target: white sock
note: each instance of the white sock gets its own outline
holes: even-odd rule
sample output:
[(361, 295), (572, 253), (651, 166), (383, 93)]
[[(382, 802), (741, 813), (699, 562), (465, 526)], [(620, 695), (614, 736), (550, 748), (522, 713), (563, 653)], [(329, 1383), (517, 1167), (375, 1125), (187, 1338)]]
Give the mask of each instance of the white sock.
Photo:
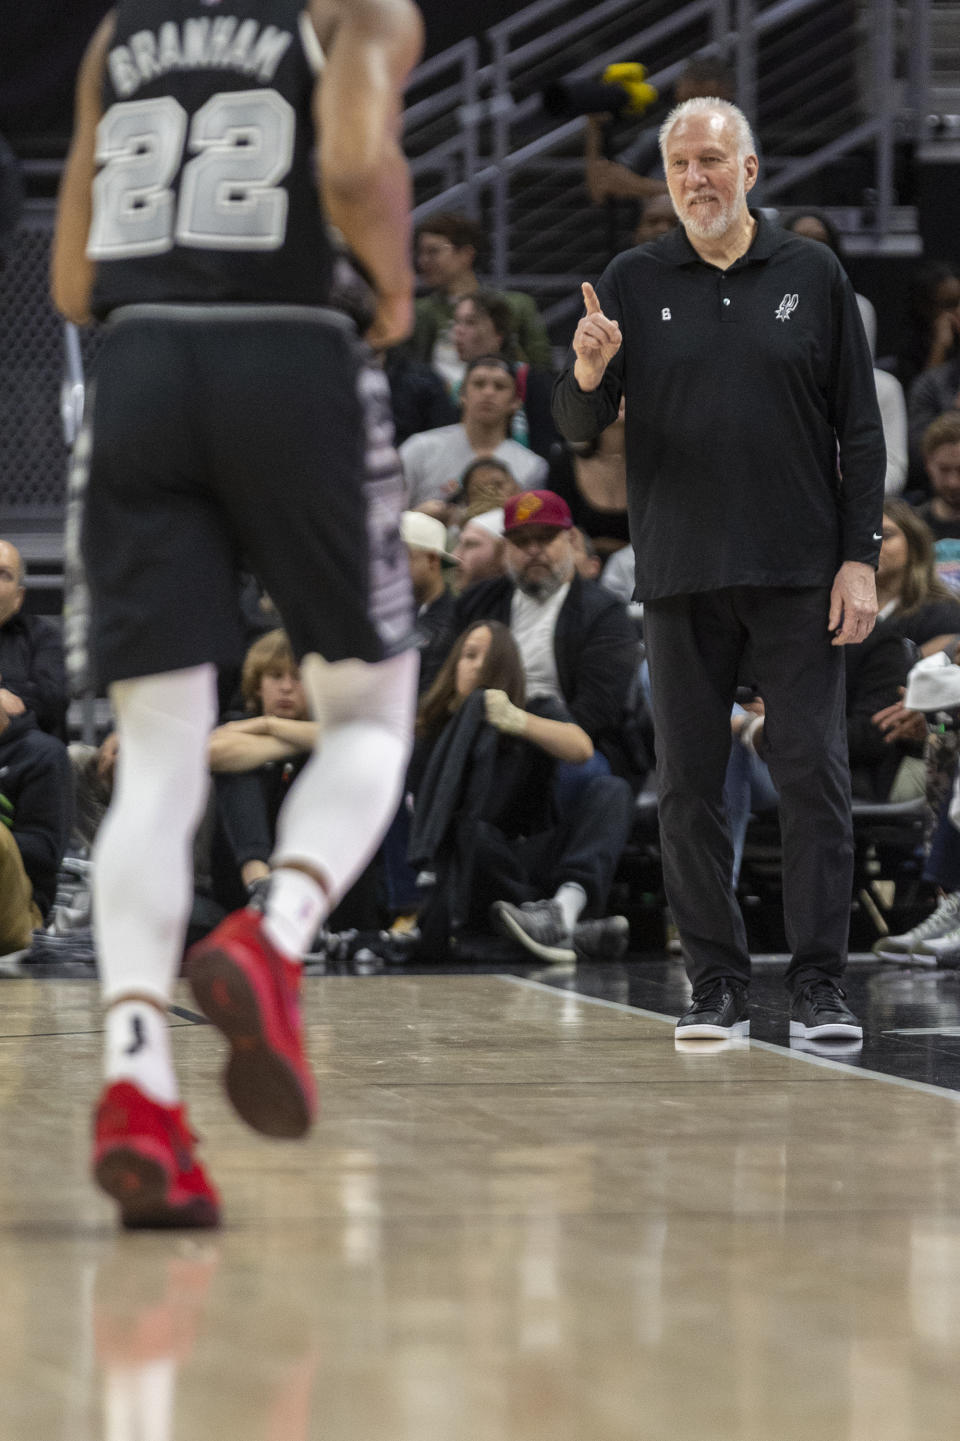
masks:
[(161, 1105), (172, 1106), (178, 1104), (179, 1095), (170, 1052), (169, 1029), (166, 1019), (153, 1004), (137, 999), (119, 1001), (108, 1009), (105, 1018), (105, 1075), (108, 1082), (124, 1080), (132, 1082)]
[(553, 899), (560, 905), (567, 930), (572, 932), (586, 904), (587, 898), (584, 888), (578, 883), (563, 883), (557, 891)]
[(264, 928), (265, 933), (274, 946), (290, 958), (300, 960), (309, 948), (319, 926), (329, 910), (329, 902), (321, 886), (310, 876), (300, 870), (280, 866), (272, 875), (267, 895)]

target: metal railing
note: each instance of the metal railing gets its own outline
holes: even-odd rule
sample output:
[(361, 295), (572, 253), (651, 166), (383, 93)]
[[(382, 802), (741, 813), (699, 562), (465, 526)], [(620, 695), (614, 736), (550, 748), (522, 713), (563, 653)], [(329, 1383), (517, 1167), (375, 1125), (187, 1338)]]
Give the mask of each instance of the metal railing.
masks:
[[(488, 62), (480, 66), (472, 56), (468, 93), (450, 97), (447, 129), (434, 150), (417, 151), (417, 129), (407, 124), (418, 191), (417, 220), (438, 209), (461, 209), (488, 218), (491, 243), (490, 278), (501, 287), (518, 287), (521, 274), (528, 288), (547, 294), (568, 280), (567, 272), (531, 269), (517, 235), (530, 225), (530, 204), (538, 207), (536, 233), (543, 255), (563, 253), (563, 233), (590, 204), (569, 160), (582, 152), (583, 119), (554, 120), (543, 108), (540, 91), (552, 80), (596, 79), (607, 65), (619, 60), (657, 58), (648, 79), (662, 91), (673, 83), (691, 54), (723, 53), (736, 67), (738, 101), (762, 136), (773, 133), (774, 143), (764, 145), (764, 199), (776, 205), (802, 182), (854, 161), (866, 180), (842, 203), (861, 208), (861, 228), (880, 238), (904, 222), (896, 207), (894, 156), (898, 141), (922, 139), (930, 87), (930, 0), (870, 0), (869, 7), (835, 4), (831, 13), (850, 12), (842, 44), (811, 46), (807, 68), (801, 64), (807, 31), (829, 12), (823, 0), (690, 0), (664, 15), (662, 6), (638, 0), (605, 0), (574, 13), (569, 0), (536, 0), (485, 33)], [(428, 174), (441, 182), (428, 195), (420, 184)], [(524, 205), (524, 189), (535, 191), (537, 199)], [(550, 165), (556, 168), (556, 186), (549, 189)]]

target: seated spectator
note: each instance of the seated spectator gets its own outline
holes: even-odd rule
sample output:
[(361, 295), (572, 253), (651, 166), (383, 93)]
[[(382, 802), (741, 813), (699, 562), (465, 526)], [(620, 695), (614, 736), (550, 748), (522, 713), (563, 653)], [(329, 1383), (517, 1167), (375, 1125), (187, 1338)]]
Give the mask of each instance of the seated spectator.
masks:
[(960, 966), (960, 831), (958, 827), (958, 757), (960, 750), (960, 687), (957, 678), (958, 648), (954, 648), (952, 657), (940, 652), (920, 660), (910, 673), (904, 703), (906, 714), (918, 717), (927, 726), (926, 713), (931, 713), (926, 748), (926, 795), (929, 819), (922, 880), (936, 892), (932, 912), (907, 932), (879, 938), (872, 948), (879, 959), (894, 963), (955, 968)]
[(463, 525), (453, 555), (461, 564), (453, 582), (458, 593), (479, 582), (500, 577), (507, 573), (506, 547), (503, 535), (504, 512), (502, 506), (470, 517)]
[(910, 458), (910, 472), (911, 486), (915, 481), (923, 490), (927, 489), (922, 450), (923, 437), (928, 427), (941, 415), (947, 413), (960, 413), (960, 351), (941, 365), (926, 370), (916, 377), (910, 388), (907, 404)]
[(502, 507), (508, 497), (519, 493), (521, 489), (508, 465), (495, 457), (479, 457), (468, 465), (461, 476), (460, 487), (453, 499), (462, 509), (465, 517), (482, 513), (486, 510)]
[(618, 418), (591, 442), (562, 442), (553, 448), (550, 459), (550, 485), (567, 502), (576, 525), (589, 538), (603, 560), (630, 542), (626, 500), (626, 491), (624, 403), (621, 399)]
[[(481, 225), (465, 216), (453, 213), (437, 213), (425, 220), (417, 229), (415, 240), (415, 259), (417, 270), (431, 294), (416, 300), (413, 336), (408, 344), (415, 359), (429, 363), (449, 384), (460, 380), (464, 366), (457, 356), (452, 336), (454, 306), (457, 300), (481, 288), (475, 269), (484, 236)], [(552, 351), (545, 325), (531, 296), (510, 290), (503, 294), (511, 310), (519, 357), (534, 366), (551, 369)]]
[[(270, 873), (269, 860), (274, 848), (276, 817), (294, 778), (306, 763), (316, 742), (317, 726), (311, 719), (290, 643), (282, 630), (275, 630), (257, 640), (246, 653), (242, 675), (242, 692), (247, 715), (221, 724), (210, 734), (209, 761), (214, 777), (217, 814), (227, 851), (227, 864), (216, 867), (214, 894), (226, 910), (243, 903), (243, 895), (256, 895)], [(243, 889), (235, 888), (237, 875)]]
[(413, 434), (457, 423), (459, 409), (444, 382), (432, 367), (414, 358), (405, 345), (398, 345), (383, 352), (383, 366), (390, 386), (391, 406), (395, 429), (395, 442), (397, 446)]
[(951, 411), (939, 417), (929, 425), (922, 438), (921, 449), (931, 489), (931, 499), (918, 507), (917, 512), (930, 528), (937, 546), (937, 560), (956, 560), (957, 546), (948, 546), (941, 552), (940, 542), (960, 540), (960, 412)]
[(414, 599), (417, 606), (416, 627), (420, 651), (420, 670), (418, 693), (422, 694), (432, 684), (456, 637), (453, 597), (445, 579), (448, 572), (459, 568), (459, 557), (447, 551), (447, 531), (442, 522), (429, 515), (407, 510), (401, 517), (401, 533), (407, 548)]
[(0, 955), (7, 957), (30, 948), (33, 931), (42, 926), (55, 898), (57, 872), (67, 844), (70, 823), (71, 795), (70, 765), (64, 743), (40, 730), (30, 710), (12, 715), (0, 705)]
[(56, 625), (46, 618), (22, 613), (25, 594), (25, 567), (20, 553), (12, 543), (0, 539), (0, 707), (12, 718), (32, 711), (39, 728), (63, 740), (66, 733), (67, 692), (62, 641)]
[[(632, 545), (627, 544), (610, 554), (599, 577), (599, 583), (614, 594), (626, 605), (632, 605), (636, 587), (635, 568), (635, 554)], [(641, 614), (643, 607), (638, 607)]]
[(67, 746), (72, 772), (73, 817), (71, 841), (82, 855), (89, 856), (100, 826), (105, 816), (113, 794), (119, 739), (116, 731), (111, 731), (98, 746), (75, 742)]
[(422, 509), (447, 523), (450, 517), (449, 505), (460, 488), (460, 478), (468, 464), (479, 457), (495, 456), (506, 464), (521, 486), (532, 486), (545, 479), (548, 467), (544, 459), (508, 438), (510, 420), (518, 401), (512, 366), (498, 357), (481, 357), (469, 363), (461, 395), (462, 420), (458, 425), (446, 426), (411, 436), (398, 448), (409, 492), (409, 509)]
[[(470, 361), (486, 355), (497, 355), (512, 363), (517, 387), (518, 403), (511, 421), (511, 438), (547, 459), (551, 448), (560, 438), (553, 421), (551, 410), (553, 372), (517, 359), (512, 314), (504, 296), (490, 291), (478, 291), (457, 301), (454, 312), (453, 338), (458, 357), (466, 367)], [(451, 395), (458, 398), (462, 383), (458, 382), (451, 387)]]
[(570, 534), (574, 557), (574, 561), (577, 572), (583, 579), (593, 582), (599, 579), (602, 567), (602, 562), (591, 540), (577, 527), (572, 527)]
[[(887, 456), (885, 494), (898, 495), (906, 483), (908, 461), (906, 403), (903, 387), (894, 375), (874, 364), (874, 377), (884, 434)], [(789, 213), (779, 220), (783, 228), (828, 246), (843, 264), (844, 260), (840, 232), (825, 211), (805, 207)], [(876, 360), (877, 319), (875, 307), (867, 297), (859, 293), (856, 297), (871, 354)]]
[(884, 503), (882, 531), (883, 537), (877, 572), (878, 624), (912, 641), (924, 657), (944, 648), (960, 634), (960, 597), (937, 574), (932, 532), (922, 517), (903, 500), (889, 499)]
[(571, 538), (572, 517), (563, 499), (550, 491), (531, 491), (509, 499), (505, 506), (505, 532), (508, 575), (469, 587), (457, 600), (457, 623), (459, 631), (478, 619), (496, 619), (508, 625), (519, 645), (530, 697), (549, 696), (565, 705), (573, 719), (587, 732), (604, 763), (639, 789), (650, 765), (642, 740), (644, 718), (638, 683), (640, 642), (624, 607), (613, 595), (577, 574)]
[(866, 337), (874, 360), (873, 374), (883, 429), (886, 452), (885, 491), (886, 496), (895, 496), (902, 493), (907, 482), (909, 455), (907, 406), (903, 388), (897, 378), (876, 364), (876, 342), (877, 326), (875, 309), (866, 298), (858, 295)]
[[(911, 800), (923, 794), (922, 741), (903, 736), (891, 737), (879, 721), (889, 708), (901, 701), (912, 658), (902, 636), (879, 624), (864, 642), (844, 647), (846, 678), (846, 725), (853, 797), (874, 802)], [(734, 884), (738, 879), (749, 815), (776, 807), (777, 794), (763, 757), (764, 707), (761, 697), (744, 707), (736, 707), (730, 724), (734, 739), (726, 778), (724, 795), (734, 854)]]
[(956, 356), (960, 334), (960, 275), (952, 264), (942, 261), (926, 261), (918, 268), (909, 287), (904, 320), (901, 330), (904, 338), (897, 359), (897, 375), (908, 395), (916, 377), (937, 367)]
[(540, 960), (561, 963), (592, 955), (617, 956), (627, 947), (627, 919), (603, 916), (609, 889), (632, 824), (633, 800), (628, 784), (606, 773), (587, 777), (575, 810), (558, 813), (553, 775), (558, 763), (574, 767), (588, 763), (594, 751), (589, 737), (558, 702), (547, 699), (524, 708), (524, 677), (519, 652), (509, 629), (495, 621), (479, 621), (461, 634), (435, 683), (420, 705), (413, 776), (415, 792), (410, 859), (436, 876), (420, 916), (426, 954), (442, 953), (461, 929), (484, 930), (489, 916), (495, 927)]

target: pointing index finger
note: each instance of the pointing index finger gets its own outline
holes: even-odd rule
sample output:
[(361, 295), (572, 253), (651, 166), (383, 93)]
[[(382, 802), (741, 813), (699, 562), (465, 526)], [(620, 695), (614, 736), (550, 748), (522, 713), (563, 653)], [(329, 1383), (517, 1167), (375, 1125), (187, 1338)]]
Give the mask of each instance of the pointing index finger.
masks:
[(588, 282), (583, 282), (581, 287), (587, 315), (602, 314), (602, 310), (594, 289), (592, 285)]

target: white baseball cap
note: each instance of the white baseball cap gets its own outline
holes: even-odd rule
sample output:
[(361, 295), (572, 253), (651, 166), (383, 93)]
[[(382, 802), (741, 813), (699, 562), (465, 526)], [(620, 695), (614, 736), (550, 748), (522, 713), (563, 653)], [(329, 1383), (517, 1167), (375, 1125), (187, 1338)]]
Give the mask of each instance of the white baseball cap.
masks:
[(462, 529), (466, 529), (468, 525), (478, 525), (496, 537), (502, 538), (504, 533), (504, 509), (500, 507), (470, 517), (464, 524)]
[(422, 512), (409, 510), (402, 512), (400, 526), (402, 539), (409, 547), (438, 554), (443, 563), (457, 566), (460, 562), (447, 551), (447, 529), (440, 520)]

